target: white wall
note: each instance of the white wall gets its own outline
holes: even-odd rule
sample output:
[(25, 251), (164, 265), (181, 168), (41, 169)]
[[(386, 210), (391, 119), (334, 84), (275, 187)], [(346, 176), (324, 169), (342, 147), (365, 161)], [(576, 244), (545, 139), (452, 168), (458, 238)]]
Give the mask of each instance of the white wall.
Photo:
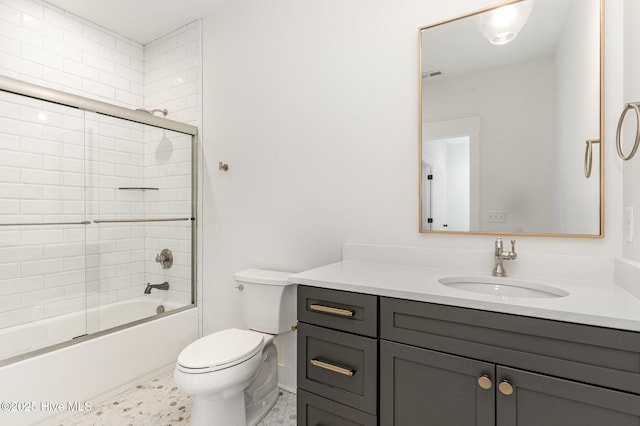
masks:
[[(418, 233), (418, 28), (492, 4), (491, 0), (437, 1), (408, 0), (394, 1), (339, 1), (250, 0), (231, 4), (217, 14), (203, 19), (204, 91), (204, 214), (207, 221), (204, 232), (205, 331), (212, 331), (240, 323), (239, 300), (232, 273), (248, 266), (298, 271), (340, 260), (343, 242), (394, 244), (424, 247), (462, 247), (492, 251), (494, 236), (422, 235)], [(528, 252), (614, 256), (621, 251), (620, 230), (621, 178), (610, 143), (606, 147), (606, 238), (600, 239), (517, 237), (521, 258)], [(613, 6), (607, 14), (606, 142), (613, 139), (618, 116), (610, 111), (620, 104), (621, 49), (620, 13)], [(226, 174), (216, 169), (220, 159), (231, 164)]]
[[(637, 21), (640, 17), (640, 5), (637, 1), (624, 0), (624, 96), (622, 101), (616, 105), (615, 114), (620, 115), (626, 102), (640, 102), (640, 55), (638, 55), (638, 46), (640, 46), (640, 29), (637, 25)], [(640, 261), (640, 235), (638, 227), (640, 226), (640, 185), (636, 184), (640, 181), (640, 154), (636, 154), (634, 158), (624, 163), (624, 207), (633, 207), (635, 223), (632, 242), (624, 242), (624, 256), (635, 261)], [(622, 135), (623, 152), (628, 155), (633, 145), (636, 130), (635, 115), (632, 110), (627, 112), (624, 124), (624, 131)], [(614, 135), (610, 140), (615, 143)]]

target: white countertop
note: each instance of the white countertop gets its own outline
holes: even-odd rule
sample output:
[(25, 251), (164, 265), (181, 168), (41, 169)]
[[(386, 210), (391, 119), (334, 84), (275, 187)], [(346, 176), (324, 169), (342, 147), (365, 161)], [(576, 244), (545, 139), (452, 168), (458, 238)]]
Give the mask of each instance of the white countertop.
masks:
[[(615, 283), (529, 277), (512, 275), (506, 279), (522, 280), (558, 288), (570, 294), (566, 296), (554, 298), (539, 298), (504, 296), (477, 293), (448, 287), (439, 283), (438, 279), (449, 277), (480, 277), (480, 274), (434, 268), (430, 267), (345, 260), (289, 276), (291, 283), (413, 300), (541, 318), (634, 331), (640, 331), (640, 299)], [(492, 278), (489, 273), (486, 278)]]

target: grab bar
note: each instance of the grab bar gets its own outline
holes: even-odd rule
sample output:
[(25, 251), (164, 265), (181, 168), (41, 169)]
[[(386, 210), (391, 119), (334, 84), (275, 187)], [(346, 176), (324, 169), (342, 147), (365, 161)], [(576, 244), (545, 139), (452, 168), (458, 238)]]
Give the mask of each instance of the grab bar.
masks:
[[(640, 103), (637, 102), (633, 103), (627, 103), (619, 119), (616, 132), (616, 146), (617, 152), (620, 158), (625, 161), (630, 159), (634, 156), (640, 145)], [(622, 125), (627, 112), (632, 108), (635, 110), (637, 123), (636, 128), (636, 133), (635, 138), (634, 145), (630, 153), (626, 157), (622, 151), (621, 142), (620, 138), (621, 134)]]
[(179, 221), (184, 221), (195, 220), (190, 217), (181, 217), (179, 218), (162, 218), (140, 219), (96, 219), (92, 221), (95, 223), (129, 223), (150, 222), (156, 222)]
[(596, 139), (591, 140), (587, 140), (586, 143), (584, 170), (585, 177), (588, 178), (591, 176), (592, 166), (592, 149), (593, 151), (592, 144), (600, 144), (600, 140)]
[(37, 226), (60, 225), (87, 225), (91, 224), (91, 221), (81, 221), (77, 222), (32, 222), (4, 223), (0, 223), (0, 226)]

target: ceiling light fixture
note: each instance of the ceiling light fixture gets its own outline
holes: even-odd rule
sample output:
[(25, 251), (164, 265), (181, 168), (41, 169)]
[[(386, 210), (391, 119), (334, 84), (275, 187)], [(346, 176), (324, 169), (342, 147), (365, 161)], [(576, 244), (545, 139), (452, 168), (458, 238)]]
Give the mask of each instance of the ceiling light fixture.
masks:
[(504, 45), (514, 40), (527, 21), (531, 13), (533, 6), (533, 0), (523, 0), (518, 2), (509, 4), (477, 15), (477, 24), (481, 32), (490, 43), (496, 45)]

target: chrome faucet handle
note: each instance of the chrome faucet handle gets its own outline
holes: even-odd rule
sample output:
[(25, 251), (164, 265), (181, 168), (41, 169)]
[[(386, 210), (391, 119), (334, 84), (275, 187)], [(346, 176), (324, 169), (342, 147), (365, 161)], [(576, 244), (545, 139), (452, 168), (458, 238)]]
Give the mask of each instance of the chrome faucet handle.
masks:
[(515, 248), (515, 246), (516, 240), (511, 240), (511, 251), (509, 254), (509, 258), (510, 260), (514, 260), (517, 258), (517, 254)]
[(159, 253), (158, 253), (155, 259), (155, 261), (161, 264), (162, 269), (169, 269), (173, 264), (173, 256), (172, 252), (168, 249), (164, 249)]

